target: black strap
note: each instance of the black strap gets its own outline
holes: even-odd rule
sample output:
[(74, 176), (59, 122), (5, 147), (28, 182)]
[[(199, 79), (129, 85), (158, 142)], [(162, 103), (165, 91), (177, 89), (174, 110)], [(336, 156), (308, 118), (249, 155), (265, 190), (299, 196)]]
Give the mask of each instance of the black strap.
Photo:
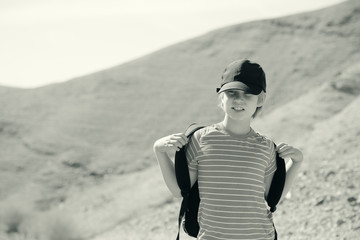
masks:
[(275, 240), (279, 239), (277, 237), (277, 232), (274, 224), (273, 223), (274, 229), (274, 236), (275, 234), (274, 240)]
[(190, 177), (185, 154), (185, 147), (182, 147), (175, 155), (175, 169), (177, 174), (176, 175), (177, 182), (179, 187), (181, 191), (181, 194), (183, 198), (180, 209), (178, 220), (178, 234), (176, 240), (179, 240), (180, 235), (180, 231), (182, 220), (184, 216), (188, 203), (188, 194), (190, 190)]
[[(178, 234), (176, 239), (179, 240), (181, 224), (187, 208), (188, 204), (188, 199), (191, 187), (191, 183), (190, 178), (188, 164), (186, 159), (185, 146), (175, 153), (175, 169), (177, 182), (179, 187), (181, 191), (181, 194), (183, 198), (180, 209), (178, 221)], [(189, 126), (185, 132), (186, 137), (189, 138), (198, 130), (204, 127), (195, 123), (194, 123)]]
[[(175, 153), (175, 169), (177, 182), (179, 187), (181, 191), (181, 194), (183, 198), (189, 195), (189, 191), (190, 193), (191, 185), (189, 171), (188, 164), (186, 159), (185, 146)], [(194, 123), (189, 126), (185, 132), (186, 137), (189, 138), (198, 130), (205, 127)]]
[[(277, 169), (274, 174), (267, 198), (266, 200), (270, 208), (271, 213), (276, 211), (276, 206), (279, 202), (281, 198), (283, 191), (285, 183), (286, 177), (286, 170), (285, 163), (284, 159), (279, 156), (278, 152), (276, 152), (276, 159)], [(274, 143), (275, 147), (276, 149), (276, 145)]]
[(178, 232), (176, 240), (179, 240), (180, 234), (181, 224), (187, 207), (188, 203), (188, 197), (184, 197), (182, 201), (180, 210), (178, 220)]

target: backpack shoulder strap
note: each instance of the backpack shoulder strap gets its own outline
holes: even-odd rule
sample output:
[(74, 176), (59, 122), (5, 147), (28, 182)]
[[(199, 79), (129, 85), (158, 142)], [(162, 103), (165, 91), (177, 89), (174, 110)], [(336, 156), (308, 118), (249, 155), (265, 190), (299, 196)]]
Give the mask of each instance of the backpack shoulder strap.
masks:
[[(188, 201), (191, 188), (191, 184), (188, 165), (186, 157), (186, 153), (185, 151), (186, 145), (180, 149), (180, 150), (175, 153), (175, 173), (178, 185), (181, 191), (181, 194), (183, 198), (180, 209), (178, 221), (178, 231), (177, 240), (179, 240), (180, 234), (180, 229), (181, 223), (188, 205)], [(185, 132), (185, 135), (189, 138), (198, 130), (204, 127), (204, 126), (194, 123), (189, 126)]]
[[(191, 186), (188, 166), (185, 150), (186, 146), (185, 146), (175, 153), (175, 172), (178, 185), (181, 190), (182, 197), (185, 197), (190, 191)], [(185, 135), (189, 138), (198, 130), (204, 127), (204, 126), (194, 123), (189, 126), (185, 132)]]
[(185, 132), (185, 135), (189, 138), (198, 130), (205, 127), (204, 125), (200, 125), (196, 123), (191, 123), (193, 124), (189, 125)]
[[(286, 170), (285, 163), (284, 159), (280, 157), (277, 151), (276, 152), (276, 160), (277, 168), (274, 174), (267, 198), (267, 202), (270, 208), (271, 213), (276, 211), (276, 206), (279, 202), (281, 198), (283, 191), (285, 183), (286, 177)], [(274, 143), (275, 147), (276, 149), (276, 145)]]

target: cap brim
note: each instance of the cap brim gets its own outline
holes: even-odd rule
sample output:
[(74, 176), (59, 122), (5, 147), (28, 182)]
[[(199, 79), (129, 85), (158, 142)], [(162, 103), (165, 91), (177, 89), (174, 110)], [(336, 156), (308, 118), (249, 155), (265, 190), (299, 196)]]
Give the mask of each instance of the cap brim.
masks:
[(218, 95), (219, 94), (222, 92), (230, 90), (241, 90), (247, 93), (257, 95), (261, 93), (262, 89), (256, 86), (253, 86), (247, 85), (239, 81), (234, 81), (224, 84), (221, 88), (217, 88)]

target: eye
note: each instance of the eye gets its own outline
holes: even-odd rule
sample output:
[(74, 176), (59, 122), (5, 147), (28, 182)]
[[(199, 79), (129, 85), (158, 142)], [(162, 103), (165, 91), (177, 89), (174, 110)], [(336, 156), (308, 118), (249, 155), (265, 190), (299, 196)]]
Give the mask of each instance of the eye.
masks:
[(229, 96), (233, 96), (237, 93), (236, 92), (232, 90), (228, 90), (227, 92), (226, 90), (226, 94)]

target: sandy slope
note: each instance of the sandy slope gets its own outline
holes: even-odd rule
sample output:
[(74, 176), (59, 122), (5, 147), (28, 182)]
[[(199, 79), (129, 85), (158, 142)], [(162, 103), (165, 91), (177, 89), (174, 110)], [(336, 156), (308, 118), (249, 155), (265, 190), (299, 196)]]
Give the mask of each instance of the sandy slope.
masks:
[[(307, 161), (303, 168), (303, 172), (300, 174), (298, 182), (293, 190), (292, 198), (284, 202), (279, 215), (278, 220), (280, 226), (279, 231), (283, 233), (287, 238), (293, 235), (293, 239), (357, 239), (360, 235), (360, 219), (358, 213), (360, 210), (359, 182), (360, 178), (360, 163), (359, 159), (360, 149), (358, 140), (360, 135), (359, 124), (357, 120), (360, 116), (358, 109), (360, 98), (358, 97), (339, 113), (333, 117), (315, 126), (315, 128), (311, 133), (304, 136), (305, 141), (304, 151)], [(336, 129), (330, 135), (328, 129)]]

